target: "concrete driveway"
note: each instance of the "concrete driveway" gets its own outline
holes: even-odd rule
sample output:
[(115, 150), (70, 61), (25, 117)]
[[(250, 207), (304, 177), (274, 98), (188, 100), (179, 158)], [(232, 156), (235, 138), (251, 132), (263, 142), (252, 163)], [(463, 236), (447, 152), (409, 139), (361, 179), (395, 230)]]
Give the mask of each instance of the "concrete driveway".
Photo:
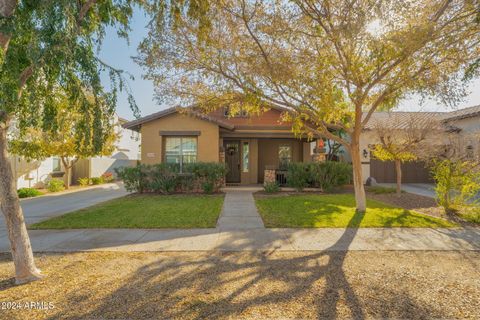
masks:
[[(433, 184), (419, 183), (403, 183), (402, 186), (402, 190), (409, 193), (420, 195), (432, 198), (435, 198), (435, 190), (434, 192), (435, 185)], [(397, 184), (393, 183), (380, 183), (377, 185), (387, 187), (391, 187), (395, 188)]]
[[(25, 218), (27, 224), (31, 224), (57, 216), (102, 202), (129, 194), (124, 188), (122, 184), (118, 184), (112, 183), (79, 191), (49, 195), (36, 198), (21, 200), (21, 205)], [(6, 233), (6, 227), (4, 218), (2, 218), (0, 224), (0, 236)]]

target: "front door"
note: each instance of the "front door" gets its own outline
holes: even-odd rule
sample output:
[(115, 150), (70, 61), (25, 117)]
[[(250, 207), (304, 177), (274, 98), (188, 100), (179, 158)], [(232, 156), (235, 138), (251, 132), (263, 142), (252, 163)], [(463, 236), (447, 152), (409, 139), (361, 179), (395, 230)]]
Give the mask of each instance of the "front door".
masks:
[(240, 141), (230, 141), (226, 140), (228, 141), (224, 141), (225, 160), (228, 170), (226, 177), (226, 183), (240, 183)]

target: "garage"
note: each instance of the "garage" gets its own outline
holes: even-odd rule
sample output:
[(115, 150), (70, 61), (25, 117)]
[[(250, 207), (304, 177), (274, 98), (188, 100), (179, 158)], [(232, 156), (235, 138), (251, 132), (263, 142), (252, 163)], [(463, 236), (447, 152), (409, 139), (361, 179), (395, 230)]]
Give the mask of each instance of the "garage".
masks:
[[(432, 178), (428, 168), (426, 168), (424, 162), (408, 162), (402, 164), (402, 183), (434, 183)], [(375, 159), (371, 159), (370, 164), (370, 176), (374, 177), (378, 183), (396, 183), (396, 178), (395, 167), (394, 162), (390, 161), (382, 161)]]

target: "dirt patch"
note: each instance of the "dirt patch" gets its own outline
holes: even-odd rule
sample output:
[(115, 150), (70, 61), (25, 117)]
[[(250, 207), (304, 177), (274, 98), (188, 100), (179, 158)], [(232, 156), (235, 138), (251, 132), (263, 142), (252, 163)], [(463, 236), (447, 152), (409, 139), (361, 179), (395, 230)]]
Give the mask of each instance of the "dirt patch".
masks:
[(132, 318), (179, 318), (183, 319), (216, 318), (243, 318), (256, 319), (279, 318), (405, 318), (414, 319), (437, 318), (480, 318), (478, 299), (480, 295), (480, 252), (318, 252), (234, 253), (230, 252), (204, 253), (175, 252), (169, 253), (98, 253), (36, 254), (37, 263), (46, 275), (46, 279), (21, 286), (12, 286), (13, 266), (8, 255), (0, 255), (0, 301), (32, 302), (51, 302), (54, 308), (46, 310), (2, 310), (1, 317), (5, 319), (23, 319)]
[(404, 192), (399, 196), (394, 193), (382, 194), (376, 194), (372, 192), (367, 193), (368, 198), (380, 201), (395, 206), (410, 210), (412, 210), (423, 213), (438, 217), (442, 217), (444, 216), (441, 208), (437, 206), (435, 199), (428, 197)]

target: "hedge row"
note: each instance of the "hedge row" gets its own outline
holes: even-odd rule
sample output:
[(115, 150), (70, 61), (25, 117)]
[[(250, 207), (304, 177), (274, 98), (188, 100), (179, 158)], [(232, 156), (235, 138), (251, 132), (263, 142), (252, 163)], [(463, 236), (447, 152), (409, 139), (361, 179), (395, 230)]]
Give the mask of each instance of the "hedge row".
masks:
[(311, 163), (290, 163), (287, 168), (287, 182), (288, 186), (292, 187), (299, 191), (300, 191), (307, 187), (321, 188), (324, 191), (328, 192), (347, 184), (351, 183), (353, 175), (352, 165), (343, 162), (325, 161), (327, 162)]
[(225, 177), (227, 170), (224, 164), (218, 163), (196, 162), (198, 163), (185, 164), (181, 173), (178, 165), (165, 163), (153, 165), (140, 164), (135, 167), (126, 167), (114, 169), (119, 178), (123, 180), (126, 189), (131, 192), (136, 192), (140, 193), (149, 192), (168, 194), (176, 192), (197, 192), (202, 191), (205, 193), (210, 193), (217, 192), (223, 186)]

